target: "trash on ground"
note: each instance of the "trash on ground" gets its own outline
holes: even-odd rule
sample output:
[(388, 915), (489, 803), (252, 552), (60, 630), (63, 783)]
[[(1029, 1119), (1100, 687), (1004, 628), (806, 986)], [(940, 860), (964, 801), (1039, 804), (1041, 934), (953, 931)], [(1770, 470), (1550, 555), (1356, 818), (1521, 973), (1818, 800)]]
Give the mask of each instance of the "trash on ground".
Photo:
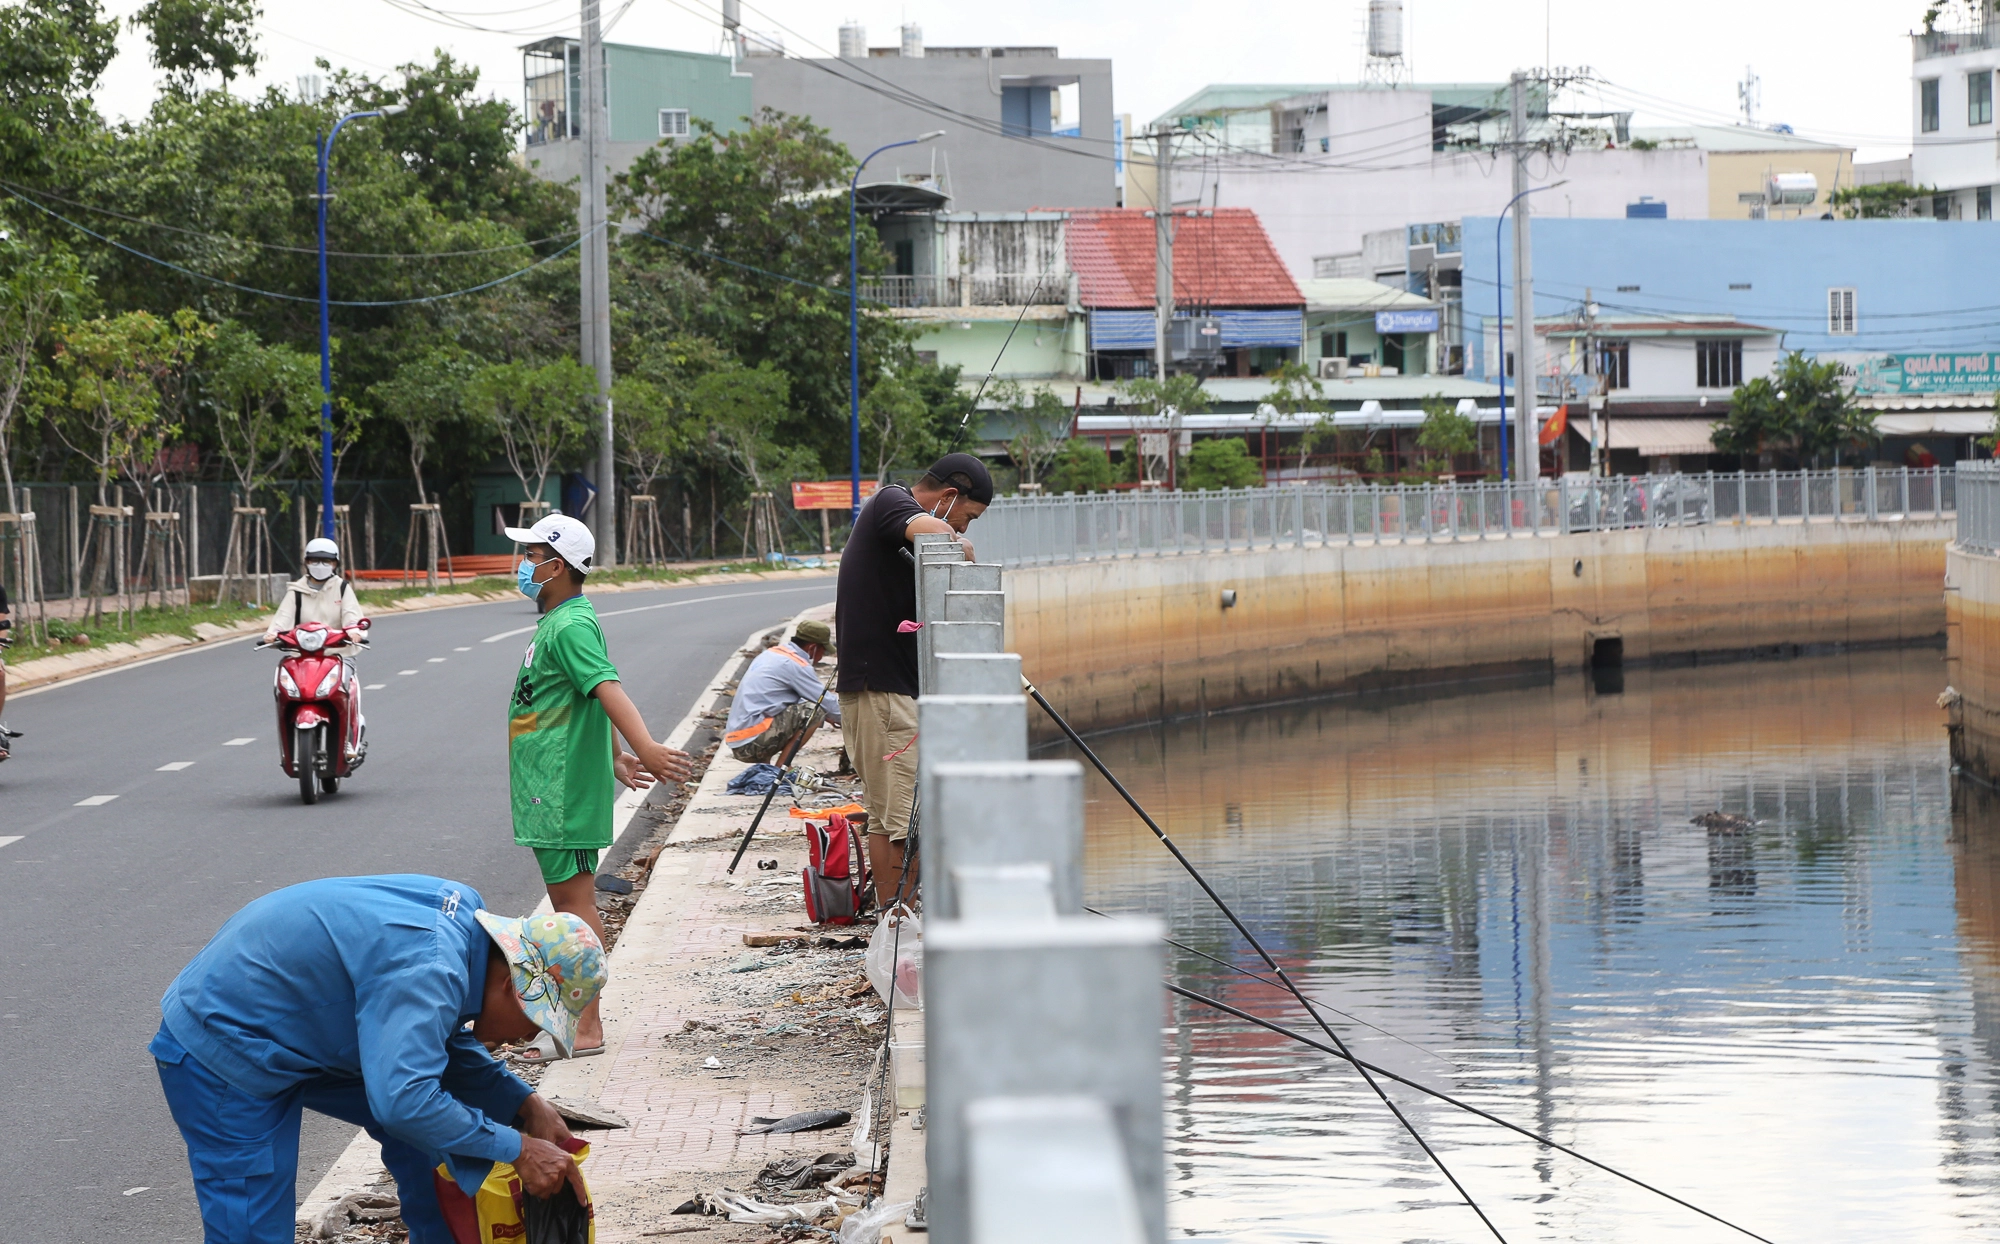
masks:
[(634, 889), (634, 883), (623, 878), (610, 874), (597, 874), (595, 882), (596, 890), (608, 893), (622, 895), (631, 894)]
[(781, 1205), (764, 1202), (732, 1189), (723, 1189), (701, 1192), (671, 1212), (674, 1214), (724, 1215), (730, 1222), (769, 1225), (774, 1226), (796, 1220), (809, 1222), (821, 1214), (835, 1208), (837, 1203), (832, 1199)]
[(761, 859), (757, 861), (757, 868), (761, 871), (776, 871), (779, 866), (779, 861), (775, 859)]
[(856, 1159), (852, 1154), (827, 1153), (814, 1157), (793, 1157), (776, 1159), (766, 1165), (756, 1178), (757, 1184), (763, 1187), (794, 1191), (814, 1187), (844, 1173), (856, 1165)]
[(800, 1112), (780, 1119), (754, 1118), (750, 1121), (756, 1125), (744, 1131), (744, 1135), (763, 1134), (778, 1134), (820, 1130), (841, 1126), (849, 1122), (852, 1116), (849, 1111), (836, 1109)]
[(704, 1068), (709, 1069), (722, 1069), (722, 1064), (718, 1057), (710, 1056), (705, 1059)]
[(912, 1201), (883, 1203), (849, 1216), (842, 1225), (839, 1235), (840, 1244), (878, 1244), (886, 1227), (901, 1223), (915, 1205)]
[(763, 957), (746, 954), (740, 957), (727, 970), (732, 973), (740, 973), (760, 971), (770, 966), (769, 961)]
[[(763, 795), (769, 792), (780, 771), (777, 767), (766, 763), (752, 764), (731, 779), (726, 786), (726, 793), (734, 795)], [(781, 783), (778, 793), (789, 796), (796, 792), (790, 782)]]
[(595, 1101), (581, 1101), (560, 1096), (549, 1096), (545, 1098), (565, 1120), (589, 1127), (606, 1128), (630, 1128), (630, 1123), (623, 1115)]
[(400, 1202), (395, 1194), (376, 1191), (349, 1192), (320, 1213), (313, 1226), (313, 1239), (329, 1240), (345, 1232), (356, 1224), (380, 1222), (400, 1217)]

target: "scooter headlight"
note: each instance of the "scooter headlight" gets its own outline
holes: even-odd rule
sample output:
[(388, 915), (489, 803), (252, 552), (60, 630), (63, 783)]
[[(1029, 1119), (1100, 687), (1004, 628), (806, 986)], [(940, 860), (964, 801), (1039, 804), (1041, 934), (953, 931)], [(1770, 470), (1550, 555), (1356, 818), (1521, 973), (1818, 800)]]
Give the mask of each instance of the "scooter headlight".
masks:
[(293, 698), (300, 698), (300, 691), (295, 681), (284, 667), (280, 666), (277, 671), (277, 680), (281, 689), (289, 696)]
[(338, 685), (343, 671), (337, 664), (323, 679), (316, 689), (315, 698), (324, 699), (330, 696)]
[(297, 645), (303, 652), (312, 653), (319, 651), (325, 644), (327, 636), (323, 630), (300, 630), (297, 634)]

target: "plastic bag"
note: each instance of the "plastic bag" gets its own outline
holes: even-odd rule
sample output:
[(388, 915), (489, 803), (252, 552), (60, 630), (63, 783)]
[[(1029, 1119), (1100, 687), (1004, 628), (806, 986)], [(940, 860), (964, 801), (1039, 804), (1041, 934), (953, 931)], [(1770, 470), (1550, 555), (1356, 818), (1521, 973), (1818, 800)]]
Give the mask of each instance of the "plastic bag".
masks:
[(898, 904), (883, 914), (871, 936), (865, 958), (865, 970), (870, 983), (885, 1002), (891, 1001), (891, 981), (893, 976), (895, 993), (894, 1006), (921, 1009), (922, 947), (921, 920), (906, 907)]
[(913, 1207), (913, 1202), (905, 1201), (894, 1203), (884, 1202), (850, 1215), (842, 1224), (838, 1238), (841, 1244), (879, 1244), (883, 1229), (901, 1223)]
[[(583, 1244), (594, 1244), (594, 1206), (579, 1204), (567, 1182), (554, 1198), (535, 1198), (526, 1192), (512, 1163), (496, 1162), (475, 1195), (467, 1197), (441, 1163), (433, 1172), (439, 1207), (456, 1244)], [(569, 1150), (579, 1164), (590, 1154), (588, 1144), (572, 1137)]]

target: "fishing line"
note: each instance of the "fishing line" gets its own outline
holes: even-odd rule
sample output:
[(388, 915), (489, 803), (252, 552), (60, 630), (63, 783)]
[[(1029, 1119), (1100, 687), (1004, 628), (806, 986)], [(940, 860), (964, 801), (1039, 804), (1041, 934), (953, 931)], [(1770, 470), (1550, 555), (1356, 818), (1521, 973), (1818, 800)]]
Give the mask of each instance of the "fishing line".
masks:
[(1561, 1143), (1434, 1088), (1385, 1068), (1357, 1059), (1351, 1054), (1324, 1044), (1306, 1034), (1247, 1012), (1216, 999), (1167, 982), (1165, 986), (1172, 993), (1244, 1020), (1350, 1063), (1358, 1069), (1375, 1073), (1521, 1135), (1644, 1189), (1764, 1244), (1773, 1244), (1767, 1238), (1688, 1201)]
[(996, 356), (993, 366), (982, 380), (971, 401), (952, 442), (951, 451), (956, 452), (963, 440), (971, 418), (987, 385), (995, 375), (1006, 350), (1009, 346), (1044, 283), (1044, 279), (1038, 278), (1036, 284), (1004, 341), (1000, 351)]
[(1506, 1244), (1504, 1235), (1370, 1072), (1369, 1068), (1353, 1057), (1343, 1039), (1311, 1005), (1296, 984), (1189, 859), (1034, 684), (1023, 675), (1022, 686), (1158, 838), (1275, 975), (1287, 991), (1302, 1004), (1345, 1059), (1351, 1062), (1371, 1089), (1501, 1244)]

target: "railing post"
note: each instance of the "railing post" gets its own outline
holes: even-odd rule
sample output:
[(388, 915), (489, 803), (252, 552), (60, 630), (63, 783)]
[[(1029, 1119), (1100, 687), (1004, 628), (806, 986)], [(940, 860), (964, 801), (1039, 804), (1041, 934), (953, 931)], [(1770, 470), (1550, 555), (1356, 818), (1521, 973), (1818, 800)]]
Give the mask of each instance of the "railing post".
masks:
[(1878, 502), (1876, 478), (1876, 468), (1871, 464), (1863, 468), (1866, 494), (1865, 518), (1872, 523), (1878, 519)]
[(1941, 477), (1941, 467), (1933, 466), (1930, 470), (1932, 477), (1933, 518), (1941, 518), (1943, 514)]

